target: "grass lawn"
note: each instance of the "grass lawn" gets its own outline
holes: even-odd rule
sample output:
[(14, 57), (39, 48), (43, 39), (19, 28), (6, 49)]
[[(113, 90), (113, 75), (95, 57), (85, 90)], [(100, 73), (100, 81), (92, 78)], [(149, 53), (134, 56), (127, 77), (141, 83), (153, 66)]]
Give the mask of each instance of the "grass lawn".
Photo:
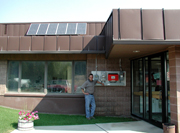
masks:
[[(96, 119), (88, 120), (84, 117), (86, 116), (78, 115), (64, 115), (52, 114), (48, 114), (38, 113), (40, 119), (39, 120), (35, 120), (34, 123), (35, 126), (43, 126), (60, 125), (73, 125), (88, 124), (103, 123), (118, 122), (135, 121), (135, 119), (131, 118), (114, 117), (96, 116)], [(11, 109), (3, 107), (0, 106), (0, 113), (1, 111), (0, 120), (0, 132), (3, 133), (9, 133), (15, 129), (17, 129), (18, 121), (18, 113), (20, 110)]]

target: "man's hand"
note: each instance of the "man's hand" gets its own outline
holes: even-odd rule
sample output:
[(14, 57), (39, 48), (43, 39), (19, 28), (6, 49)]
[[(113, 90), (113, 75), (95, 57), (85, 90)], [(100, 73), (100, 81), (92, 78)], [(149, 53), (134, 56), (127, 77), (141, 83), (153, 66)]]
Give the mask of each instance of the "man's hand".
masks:
[(84, 95), (89, 95), (89, 93), (84, 93)]

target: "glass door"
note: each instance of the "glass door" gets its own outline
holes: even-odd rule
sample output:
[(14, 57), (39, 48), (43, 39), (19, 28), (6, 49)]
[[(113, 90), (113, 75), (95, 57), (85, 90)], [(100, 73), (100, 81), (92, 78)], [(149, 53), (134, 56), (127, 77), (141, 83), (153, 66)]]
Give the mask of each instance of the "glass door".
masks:
[(151, 107), (150, 117), (151, 119), (159, 122), (162, 122), (162, 89), (163, 91), (162, 82), (162, 77), (161, 79), (162, 75), (162, 57), (160, 54), (159, 56), (151, 57), (150, 60), (150, 93), (149, 91), (150, 96), (149, 96), (151, 101), (150, 102), (150, 109)]

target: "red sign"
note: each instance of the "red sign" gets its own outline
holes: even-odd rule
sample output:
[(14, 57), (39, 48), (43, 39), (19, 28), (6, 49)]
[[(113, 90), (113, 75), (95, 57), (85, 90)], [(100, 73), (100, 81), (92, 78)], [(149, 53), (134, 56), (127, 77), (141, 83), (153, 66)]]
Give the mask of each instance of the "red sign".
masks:
[(108, 76), (108, 81), (118, 81), (119, 79), (119, 75), (116, 73), (109, 73)]

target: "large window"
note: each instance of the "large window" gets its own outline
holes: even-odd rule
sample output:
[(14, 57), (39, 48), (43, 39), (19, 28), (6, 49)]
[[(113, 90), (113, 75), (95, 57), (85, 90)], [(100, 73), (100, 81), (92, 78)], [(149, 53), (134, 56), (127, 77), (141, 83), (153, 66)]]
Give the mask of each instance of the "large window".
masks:
[(62, 93), (82, 93), (80, 87), (86, 79), (86, 61), (9, 61), (8, 66), (8, 77), (7, 84), (8, 92), (24, 92), (29, 93), (33, 92), (38, 93), (57, 93), (55, 94)]

